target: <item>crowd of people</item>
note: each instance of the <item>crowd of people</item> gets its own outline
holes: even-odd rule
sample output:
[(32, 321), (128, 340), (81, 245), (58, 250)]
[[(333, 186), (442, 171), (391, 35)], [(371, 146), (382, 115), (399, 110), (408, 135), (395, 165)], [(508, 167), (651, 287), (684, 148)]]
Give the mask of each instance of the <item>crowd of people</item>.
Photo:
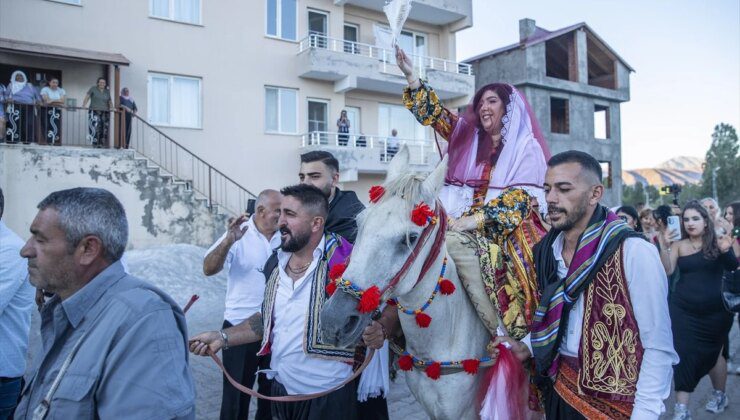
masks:
[[(334, 346), (320, 332), (319, 313), (330, 295), (327, 289), (364, 235), (358, 217), (365, 208), (354, 192), (339, 189), (339, 162), (329, 151), (311, 151), (300, 156), (297, 185), (265, 190), (257, 196), (253, 213), (231, 219), (224, 234), (204, 253), (203, 271), (206, 276), (227, 272), (225, 311), (217, 329), (188, 336), (183, 311), (166, 293), (127, 273), (121, 261), (129, 232), (123, 205), (110, 192), (96, 188), (76, 188), (54, 192), (40, 202), (26, 244), (2, 223), (4, 196), (0, 195), (0, 344), (7, 362), (0, 366), (0, 419), (13, 418), (194, 418), (195, 390), (187, 352), (204, 356), (221, 352), (225, 371), (220, 418), (247, 419), (250, 400), (231, 380), (278, 400), (259, 400), (258, 419), (388, 419), (390, 342), (402, 335), (397, 306), (387, 305), (364, 327), (361, 342), (349, 348)], [(728, 203), (723, 212), (713, 198), (653, 209), (624, 206), (611, 210), (601, 203), (604, 191), (601, 165), (587, 153), (571, 150), (552, 156), (525, 97), (515, 87), (501, 82), (481, 87), (465, 113), (457, 114), (442, 106), (432, 87), (418, 77), (404, 51), (397, 49), (397, 61), (408, 82), (402, 101), (420, 123), (432, 127), (447, 143), (447, 173), (438, 198), (449, 216), (444, 246), (464, 283), (484, 284), (492, 313), (489, 325), (491, 362), (496, 362), (504, 342), (531, 378), (524, 397), (511, 395), (512, 404), (525, 404), (533, 415), (550, 419), (611, 418), (660, 418), (672, 387), (676, 393), (673, 419), (689, 419), (688, 402), (700, 379), (708, 375), (714, 388), (704, 408), (718, 414), (729, 405), (726, 393), (732, 314), (722, 292), (737, 293), (740, 246), (740, 202)], [(35, 294), (41, 317), (41, 341), (26, 368), (27, 342)], [(103, 79), (85, 97), (93, 115), (111, 107)], [(46, 91), (46, 97), (60, 107), (64, 96)], [(370, 203), (383, 199), (376, 189)], [(361, 364), (367, 367), (361, 374), (352, 372)], [(504, 412), (489, 418), (509, 418)]]
[[(34, 143), (60, 146), (63, 139), (63, 126), (66, 111), (69, 107), (67, 103), (67, 92), (61, 86), (60, 79), (55, 77), (40, 81), (38, 86), (33, 85), (23, 71), (17, 70), (11, 74), (10, 83), (6, 86), (0, 84), (0, 142), (29, 144)], [(126, 149), (130, 146), (132, 115), (138, 111), (136, 104), (131, 96), (128, 88), (124, 87), (120, 94), (120, 108), (116, 110), (105, 78), (101, 77), (87, 92), (84, 98), (82, 107), (87, 109), (85, 140), (94, 147), (107, 147), (111, 114), (124, 115), (125, 145)]]

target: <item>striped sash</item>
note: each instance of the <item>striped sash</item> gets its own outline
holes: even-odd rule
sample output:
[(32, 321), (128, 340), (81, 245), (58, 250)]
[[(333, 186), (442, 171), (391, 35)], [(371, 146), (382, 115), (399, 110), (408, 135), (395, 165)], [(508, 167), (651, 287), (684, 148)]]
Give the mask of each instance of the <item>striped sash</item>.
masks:
[[(580, 293), (584, 290), (592, 276), (593, 271), (609, 243), (618, 236), (629, 229), (628, 225), (614, 214), (603, 207), (598, 207), (592, 220), (596, 219), (582, 234), (565, 279), (552, 285), (549, 294), (546, 289), (535, 315), (532, 329), (531, 342), (535, 353), (553, 354), (565, 305), (569, 305), (576, 301)], [(548, 376), (554, 377), (556, 364), (552, 363), (548, 370)]]

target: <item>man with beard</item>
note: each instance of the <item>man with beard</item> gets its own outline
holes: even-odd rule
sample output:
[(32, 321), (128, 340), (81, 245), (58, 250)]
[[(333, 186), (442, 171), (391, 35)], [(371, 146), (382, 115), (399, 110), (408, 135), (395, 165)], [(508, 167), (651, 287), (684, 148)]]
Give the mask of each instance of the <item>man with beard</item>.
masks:
[[(202, 333), (192, 338), (190, 348), (193, 353), (202, 355), (232, 346), (261, 341), (260, 355), (272, 354), (268, 375), (274, 379), (271, 392), (275, 396), (318, 393), (336, 387), (351, 375), (354, 349), (336, 348), (322, 342), (319, 331), (319, 314), (324, 302), (328, 297), (325, 288), (329, 281), (328, 273), (335, 265), (345, 263), (353, 246), (335, 234), (323, 232), (329, 205), (325, 196), (317, 187), (302, 184), (283, 188), (279, 228), (281, 235), (281, 249), (277, 251), (278, 265), (272, 270), (264, 275), (268, 278), (261, 313), (256, 313), (240, 324), (223, 330)], [(272, 402), (272, 418), (292, 420), (334, 418), (357, 419), (356, 389), (353, 382), (323, 397), (299, 402)]]
[(321, 190), (329, 202), (329, 208), (325, 227), (326, 231), (338, 234), (353, 244), (357, 234), (357, 226), (356, 217), (365, 207), (358, 199), (356, 194), (352, 191), (342, 191), (337, 186), (339, 179), (339, 162), (331, 153), (324, 151), (312, 151), (301, 155), (301, 164), (299, 174), (300, 183), (314, 186)]
[[(536, 272), (542, 295), (532, 328), (531, 339), (537, 374), (535, 379), (545, 398), (545, 410), (547, 419), (622, 418), (657, 419), (664, 411), (663, 400), (669, 397), (673, 364), (678, 361), (673, 345), (667, 302), (667, 281), (655, 248), (599, 202), (603, 194), (601, 165), (591, 156), (580, 151), (567, 151), (554, 156), (549, 160), (544, 185), (552, 229), (535, 248)], [(528, 355), (530, 347), (515, 341), (513, 350), (516, 355)]]

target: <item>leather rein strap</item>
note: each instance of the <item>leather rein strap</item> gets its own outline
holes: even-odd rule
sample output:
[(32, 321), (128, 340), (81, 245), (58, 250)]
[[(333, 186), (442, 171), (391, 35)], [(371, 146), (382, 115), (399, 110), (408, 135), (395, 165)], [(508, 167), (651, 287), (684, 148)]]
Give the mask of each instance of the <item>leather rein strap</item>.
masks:
[(272, 401), (281, 402), (294, 402), (310, 400), (324, 396), (340, 389), (349, 383), (355, 380), (369, 364), (375, 353), (374, 349), (369, 348), (369, 353), (360, 367), (348, 378), (338, 385), (330, 389), (318, 393), (280, 396), (267, 396), (259, 393), (241, 384), (230, 376), (224, 367), (220, 358), (209, 349), (208, 353), (220, 368), (230, 384), (241, 392), (256, 398)]
[(416, 245), (400, 270), (381, 291), (382, 296), (389, 290), (396, 286), (399, 282), (406, 274), (415, 261), (421, 250), (426, 243), (435, 227), (438, 227), (429, 255), (426, 257), (419, 275), (414, 285), (418, 284), (425, 275), (438, 256), (445, 238), (447, 227), (447, 215), (440, 201), (437, 200), (435, 206), (435, 217), (438, 219), (436, 224), (429, 223), (423, 231)]

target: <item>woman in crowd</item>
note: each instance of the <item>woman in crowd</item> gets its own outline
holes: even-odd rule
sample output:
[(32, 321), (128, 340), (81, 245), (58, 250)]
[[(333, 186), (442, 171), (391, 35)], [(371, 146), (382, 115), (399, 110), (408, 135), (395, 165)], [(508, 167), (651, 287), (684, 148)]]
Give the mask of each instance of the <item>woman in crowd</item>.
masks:
[(656, 222), (654, 216), (653, 217), (654, 210), (649, 207), (644, 207), (639, 213), (639, 220), (643, 233), (647, 239), (653, 242), (655, 238), (656, 232)]
[(341, 146), (347, 146), (349, 137), (350, 124), (350, 120), (348, 118), (346, 110), (342, 110), (339, 118), (336, 123), (338, 132), (339, 133), (338, 138), (338, 144)]
[(41, 90), (41, 94), (43, 101), (44, 107), (42, 108), (44, 117), (44, 124), (42, 131), (45, 137), (47, 143), (54, 145), (61, 145), (62, 112), (61, 108), (65, 105), (66, 97), (66, 93), (64, 89), (59, 86), (59, 79), (53, 78), (49, 81), (49, 85)]
[(674, 411), (674, 419), (690, 418), (687, 407), (691, 394), (702, 377), (709, 374), (714, 390), (705, 407), (709, 411), (716, 413), (723, 412), (728, 403), (725, 391), (727, 371), (726, 358), (723, 354), (727, 335), (732, 325), (732, 315), (725, 310), (721, 295), (722, 281), (725, 271), (735, 270), (738, 262), (732, 250), (731, 238), (727, 235), (717, 236), (713, 221), (704, 207), (697, 201), (691, 201), (684, 208), (681, 218), (682, 234), (680, 238), (668, 231), (659, 237), (661, 242), (660, 252), (661, 260), (668, 275), (680, 270), (680, 277), (670, 298), (669, 306), (672, 324), (674, 347), (680, 358), (679, 364), (674, 367), (674, 381), (677, 399)]
[[(444, 185), (439, 197), (450, 218), (450, 229), (455, 232), (447, 235), (447, 248), (464, 282), (486, 286), (500, 321), (499, 330), (518, 341), (528, 334), (539, 300), (531, 248), (546, 234), (539, 212), (532, 210), (533, 199), (546, 212), (543, 186), (549, 152), (536, 120), (523, 95), (511, 85), (502, 83), (489, 84), (479, 89), (465, 113), (458, 115), (442, 106), (434, 89), (415, 75), (411, 59), (398, 47), (395, 58), (408, 83), (403, 94), (403, 102), (421, 124), (432, 127), (447, 143), (448, 167)], [(535, 393), (530, 393), (530, 408), (534, 407)]]
[(731, 231), (730, 235), (734, 238), (733, 245), (733, 249), (735, 253), (736, 257), (740, 258), (740, 201), (736, 201), (731, 203), (725, 208), (724, 217), (725, 219), (731, 227)]
[(120, 105), (125, 116), (125, 148), (129, 149), (132, 128), (132, 124), (133, 114), (136, 114), (138, 110), (136, 103), (130, 95), (129, 89), (125, 87), (121, 90), (120, 97)]
[(637, 211), (634, 207), (630, 206), (622, 206), (617, 209), (616, 214), (621, 218), (634, 230), (638, 232), (642, 232), (642, 228), (640, 223), (640, 219)]
[(35, 123), (35, 105), (40, 103), (41, 99), (35, 87), (30, 84), (25, 74), (22, 71), (18, 70), (12, 73), (9, 85), (6, 90), (5, 99), (7, 104), (6, 113), (7, 124), (6, 139), (7, 143), (15, 143), (22, 142), (27, 144), (36, 140)]
[(96, 86), (91, 87), (86, 94), (83, 103), (83, 107), (86, 107), (89, 102), (90, 106), (88, 113), (88, 139), (94, 147), (105, 147), (108, 139), (109, 119), (109, 113), (112, 107), (111, 96), (105, 79), (101, 77), (97, 80)]

